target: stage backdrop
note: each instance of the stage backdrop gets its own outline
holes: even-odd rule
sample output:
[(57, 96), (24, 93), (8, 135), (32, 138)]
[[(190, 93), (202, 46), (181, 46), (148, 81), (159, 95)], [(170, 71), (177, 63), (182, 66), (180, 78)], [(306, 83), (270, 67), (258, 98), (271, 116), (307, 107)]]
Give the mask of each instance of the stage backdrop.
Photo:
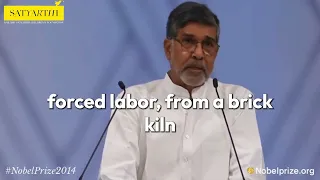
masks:
[[(64, 98), (78, 97), (89, 98), (98, 98), (101, 94), (120, 93), (117, 83), (120, 79), (128, 86), (146, 82), (164, 77), (169, 66), (163, 52), (163, 42), (167, 17), (170, 11), (182, 1), (172, 0), (150, 1), (146, 2), (122, 0), (97, 0), (93, 1), (66, 1), (62, 3), (65, 7), (65, 20), (63, 24), (42, 24), (38, 25), (4, 24), (1, 17), (0, 34), (0, 180), (76, 180), (81, 173), (109, 118), (110, 110), (49, 110), (47, 100), (50, 94), (55, 93)], [(315, 176), (302, 175), (270, 175), (268, 179), (277, 180), (320, 180), (320, 113), (319, 109), (320, 91), (320, 0), (280, 0), (257, 1), (251, 0), (243, 1), (207, 0), (202, 2), (207, 3), (219, 17), (221, 21), (221, 49), (217, 59), (215, 74), (222, 82), (237, 84), (247, 87), (260, 98), (264, 92), (274, 99), (275, 110), (258, 110), (257, 115), (266, 161), (267, 168), (315, 168)], [(6, 166), (25, 167), (38, 166), (52, 168), (57, 166), (76, 167), (76, 175), (53, 176), (49, 175), (5, 175)], [(97, 179), (103, 144), (98, 150), (85, 176), (85, 180)], [(4, 5), (49, 4), (54, 5), (54, 1), (44, 0), (1, 0), (1, 16)]]

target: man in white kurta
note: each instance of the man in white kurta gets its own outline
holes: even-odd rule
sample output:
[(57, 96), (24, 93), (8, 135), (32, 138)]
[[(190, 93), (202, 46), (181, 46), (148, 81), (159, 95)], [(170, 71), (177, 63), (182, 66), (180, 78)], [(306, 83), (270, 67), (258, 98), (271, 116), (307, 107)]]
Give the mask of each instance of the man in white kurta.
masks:
[[(221, 109), (215, 109), (212, 101), (218, 98), (210, 76), (220, 46), (218, 44), (220, 28), (218, 18), (207, 7), (199, 3), (187, 2), (180, 5), (170, 13), (167, 28), (167, 37), (164, 41), (165, 54), (170, 64), (170, 69), (163, 79), (155, 80), (145, 84), (136, 85), (126, 89), (126, 94), (131, 94), (131, 98), (140, 99), (158, 99), (157, 103), (163, 108), (157, 113), (157, 109), (119, 109), (112, 120), (107, 133), (99, 175), (100, 180), (243, 180)], [(246, 180), (265, 180), (265, 175), (251, 174), (247, 172), (248, 167), (264, 169), (264, 159), (256, 117), (255, 110), (246, 108), (240, 109), (228, 109), (228, 95), (233, 93), (233, 97), (238, 99), (247, 98), (252, 92), (241, 86), (219, 82), (218, 91), (221, 99), (224, 99), (224, 109), (242, 169)], [(174, 94), (175, 98), (186, 99), (206, 99), (210, 101), (208, 109), (195, 108), (185, 109), (180, 106), (176, 109), (168, 109), (165, 100), (169, 94)], [(155, 121), (157, 117), (165, 117), (166, 121), (174, 122), (176, 126), (175, 132), (146, 132), (146, 117), (149, 117), (150, 121)], [(122, 96), (123, 91), (118, 97)]]
[[(143, 110), (139, 109), (131, 110), (118, 110), (109, 127), (105, 144), (100, 172), (100, 176), (101, 180), (218, 180), (241, 180), (242, 178), (223, 116), (221, 110), (213, 108), (203, 110), (199, 109), (187, 109), (179, 108), (175, 110), (170, 110), (166, 109), (166, 102), (163, 100), (171, 93), (175, 94), (177, 98), (189, 98), (189, 93), (183, 88), (172, 83), (172, 82), (167, 74), (164, 79), (153, 81), (146, 84), (134, 86), (127, 89), (127, 93), (132, 94), (131, 98), (140, 99), (144, 98), (148, 99), (155, 98), (159, 99), (157, 103), (165, 107), (159, 112), (149, 109)], [(226, 108), (225, 112), (239, 158), (246, 180), (263, 180), (266, 178), (261, 175), (249, 174), (246, 169), (250, 167), (257, 168), (264, 168), (263, 153), (260, 140), (255, 112), (253, 109), (240, 109), (234, 110)], [(173, 121), (177, 124), (175, 133), (155, 133), (145, 132), (145, 117), (150, 117), (151, 120), (161, 116), (165, 117), (166, 121)], [(232, 93), (234, 97), (239, 99), (248, 97), (248, 95), (252, 93), (243, 87), (219, 82), (218, 90), (221, 98), (228, 102), (228, 95)], [(193, 99), (200, 98), (204, 98), (209, 99), (212, 106), (212, 100), (217, 98), (212, 82), (210, 77), (204, 85), (192, 92)]]

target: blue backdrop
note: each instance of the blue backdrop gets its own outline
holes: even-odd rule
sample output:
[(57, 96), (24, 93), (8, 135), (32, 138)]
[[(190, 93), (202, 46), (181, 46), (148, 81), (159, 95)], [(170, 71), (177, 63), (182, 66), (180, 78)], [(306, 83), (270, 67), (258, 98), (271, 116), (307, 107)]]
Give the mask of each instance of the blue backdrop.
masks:
[[(64, 98), (78, 97), (97, 98), (103, 93), (120, 93), (117, 83), (120, 79), (128, 86), (156, 79), (163, 78), (169, 66), (163, 52), (163, 42), (167, 17), (172, 9), (182, 1), (174, 0), (149, 1), (107, 0), (67, 1), (63, 3), (65, 7), (65, 20), (63, 24), (11, 25), (0, 23), (0, 180), (38, 180), (53, 179), (72, 180), (78, 178), (109, 118), (110, 110), (49, 110), (46, 100), (51, 93), (55, 93)], [(320, 0), (280, 0), (256, 1), (252, 0), (242, 1), (208, 0), (203, 2), (207, 3), (212, 10), (217, 13), (221, 21), (221, 49), (216, 61), (215, 75), (223, 82), (242, 85), (250, 89), (257, 96), (267, 93), (274, 98), (275, 110), (258, 110), (257, 115), (266, 161), (267, 168), (315, 168), (315, 176), (302, 175), (270, 175), (268, 179), (280, 180), (320, 180), (320, 113), (319, 109), (320, 93)], [(5, 166), (31, 167), (36, 166), (52, 168), (58, 166), (76, 167), (76, 175), (53, 176), (5, 175)], [(99, 169), (103, 144), (101, 144), (84, 179), (96, 179)], [(1, 0), (1, 6), (8, 4), (55, 4), (48, 0)]]

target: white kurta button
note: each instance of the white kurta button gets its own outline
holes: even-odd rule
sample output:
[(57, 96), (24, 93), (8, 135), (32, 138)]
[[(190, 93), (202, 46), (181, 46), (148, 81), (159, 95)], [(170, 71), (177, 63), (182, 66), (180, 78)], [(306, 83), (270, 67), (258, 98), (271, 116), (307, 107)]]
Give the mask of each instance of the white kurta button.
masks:
[(188, 161), (188, 158), (186, 157), (185, 156), (184, 160), (187, 164)]
[(185, 135), (185, 138), (188, 139), (190, 138), (189, 135)]

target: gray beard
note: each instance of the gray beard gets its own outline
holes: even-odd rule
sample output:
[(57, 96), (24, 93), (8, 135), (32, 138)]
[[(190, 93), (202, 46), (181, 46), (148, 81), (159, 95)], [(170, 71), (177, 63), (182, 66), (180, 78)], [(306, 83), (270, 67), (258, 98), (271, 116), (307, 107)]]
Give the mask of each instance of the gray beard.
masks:
[(205, 82), (208, 78), (208, 77), (204, 71), (203, 73), (196, 76), (191, 74), (192, 73), (186, 72), (189, 70), (184, 70), (184, 71), (179, 73), (180, 78), (185, 84), (189, 86), (194, 87), (200, 86), (205, 83)]

